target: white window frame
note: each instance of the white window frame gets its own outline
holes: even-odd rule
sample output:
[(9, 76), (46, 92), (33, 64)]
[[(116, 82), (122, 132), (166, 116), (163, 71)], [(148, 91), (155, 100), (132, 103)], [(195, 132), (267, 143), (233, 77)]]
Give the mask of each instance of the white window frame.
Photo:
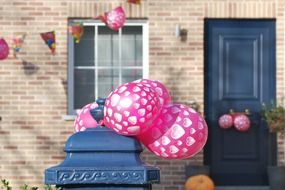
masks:
[[(142, 55), (143, 59), (142, 66), (124, 66), (124, 68), (133, 69), (131, 68), (138, 69), (142, 69), (143, 78), (148, 78), (149, 74), (149, 25), (147, 20), (126, 20), (125, 26), (142, 26), (142, 39), (143, 43), (142, 51), (143, 49)], [(76, 115), (76, 110), (74, 110), (74, 67), (75, 69), (74, 62), (74, 41), (72, 35), (68, 34), (68, 91), (67, 110), (69, 115)], [(94, 26), (95, 28), (94, 42), (95, 46), (94, 50), (94, 54), (95, 66), (82, 66), (82, 69), (94, 69), (95, 75), (95, 81), (98, 81), (98, 69), (110, 68), (111, 67), (98, 66), (98, 49), (97, 45), (98, 31), (98, 26), (104, 26), (105, 24), (98, 20), (87, 20), (73, 19), (69, 21), (69, 26), (73, 23), (83, 22), (83, 26)], [(122, 84), (121, 63), (121, 55), (119, 55), (120, 58), (119, 67), (117, 67), (119, 70), (119, 85)], [(98, 97), (98, 85), (95, 85), (95, 101)], [(121, 28), (118, 32), (119, 34), (119, 38), (121, 38), (122, 31)], [(121, 49), (121, 43), (119, 43), (119, 49)], [(77, 66), (76, 68), (81, 68), (81, 66)]]

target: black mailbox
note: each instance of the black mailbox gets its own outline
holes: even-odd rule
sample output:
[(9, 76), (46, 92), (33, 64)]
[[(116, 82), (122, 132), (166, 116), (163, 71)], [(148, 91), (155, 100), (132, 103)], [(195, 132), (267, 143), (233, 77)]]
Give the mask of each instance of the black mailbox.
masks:
[[(139, 142), (134, 138), (120, 135), (109, 129), (103, 126), (98, 126), (95, 128), (73, 134), (67, 141), (65, 146), (66, 158), (60, 165), (50, 168), (45, 171), (45, 184), (50, 185), (55, 185), (64, 189), (70, 189), (75, 190), (79, 189), (90, 190), (121, 190), (125, 189), (132, 190), (151, 190), (151, 183), (159, 183), (160, 179), (159, 169), (155, 167), (147, 165), (141, 161), (139, 154), (142, 152), (142, 148)], [(97, 115), (102, 115), (102, 102), (96, 101), (101, 104), (101, 111), (97, 109), (92, 115), (97, 120), (103, 119)]]

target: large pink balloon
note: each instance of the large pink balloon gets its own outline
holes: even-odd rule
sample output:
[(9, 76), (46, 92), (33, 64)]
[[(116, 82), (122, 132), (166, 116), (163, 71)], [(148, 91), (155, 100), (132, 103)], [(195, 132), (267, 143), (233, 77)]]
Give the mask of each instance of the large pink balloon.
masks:
[(95, 108), (98, 107), (98, 104), (94, 102), (86, 105), (81, 109), (76, 118), (74, 124), (74, 131), (77, 132), (86, 130), (88, 128), (93, 128), (97, 127), (97, 122), (92, 116), (90, 112), (90, 110)]
[(169, 91), (167, 89), (161, 82), (153, 80), (145, 79), (140, 79), (133, 82), (135, 82), (140, 83), (144, 85), (154, 89), (158, 96), (160, 101), (161, 105), (165, 105), (171, 102), (171, 97)]
[(249, 118), (246, 115), (242, 114), (235, 114), (234, 117), (234, 126), (237, 130), (241, 132), (245, 132), (248, 131), (251, 125)]
[(125, 13), (122, 7), (116, 7), (116, 8), (107, 13), (105, 13), (105, 17), (107, 26), (111, 29), (116, 31), (123, 26), (124, 26), (125, 20)]
[(152, 124), (155, 118), (157, 117), (161, 110), (161, 106), (154, 90), (153, 89), (138, 83), (127, 83), (120, 86), (111, 93), (107, 98), (105, 103), (104, 112), (104, 122), (105, 126), (114, 130), (118, 133), (124, 135), (130, 135), (128, 136), (138, 135), (147, 130)]
[(168, 159), (183, 159), (191, 157), (198, 153), (204, 146), (207, 140), (208, 133), (208, 129), (205, 121), (202, 116), (193, 109), (183, 105), (176, 104), (172, 105), (165, 105), (162, 110), (161, 113), (155, 121), (154, 125), (148, 130), (144, 133), (137, 137), (149, 150), (157, 155), (157, 156)]
[(169, 129), (175, 122), (180, 112), (180, 105), (176, 104), (166, 104), (168, 105), (163, 105), (162, 109), (160, 113), (153, 123), (153, 126), (146, 131), (140, 135), (137, 136), (137, 137), (144, 145), (148, 145), (151, 144), (165, 134)]
[(219, 121), (219, 126), (224, 129), (227, 129), (232, 127), (233, 125), (233, 117), (229, 114), (225, 114), (220, 117), (218, 123)]
[(0, 60), (3, 60), (7, 58), (9, 54), (9, 47), (6, 41), (4, 40), (6, 39), (0, 38)]

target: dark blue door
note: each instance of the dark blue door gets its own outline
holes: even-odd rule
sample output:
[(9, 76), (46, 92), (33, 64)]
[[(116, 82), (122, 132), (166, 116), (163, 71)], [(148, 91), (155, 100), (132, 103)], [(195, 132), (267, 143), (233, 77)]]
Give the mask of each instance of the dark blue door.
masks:
[[(261, 106), (262, 102), (270, 102), (275, 99), (276, 94), (275, 47), (275, 20), (228, 20), (206, 19), (205, 22), (205, 111), (206, 117), (209, 127), (209, 138), (205, 152), (205, 163), (210, 165), (212, 176), (217, 185), (267, 185), (267, 175), (266, 168), (270, 162), (275, 162), (276, 158), (270, 157), (277, 151), (268, 148), (272, 146), (275, 147), (274, 138), (270, 137), (266, 126), (260, 116)], [(233, 128), (226, 130), (219, 128), (218, 123), (218, 118), (222, 115), (229, 112), (230, 108), (240, 113), (247, 109), (251, 111), (250, 119), (252, 124), (250, 130), (246, 132), (239, 132)]]

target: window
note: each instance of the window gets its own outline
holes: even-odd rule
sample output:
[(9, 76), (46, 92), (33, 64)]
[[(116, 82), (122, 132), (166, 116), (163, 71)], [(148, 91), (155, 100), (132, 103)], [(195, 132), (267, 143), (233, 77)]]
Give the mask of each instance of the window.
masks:
[[(141, 78), (146, 78), (148, 74), (148, 24), (144, 21), (133, 21), (126, 22), (125, 26), (118, 31), (113, 31), (101, 23), (93, 21), (83, 21), (84, 29), (84, 33), (81, 39), (80, 43), (75, 43), (71, 35), (69, 35), (68, 42), (68, 51), (69, 55), (68, 66), (68, 114), (75, 114), (75, 111), (88, 103), (93, 102), (99, 97), (106, 97), (110, 92), (121, 84)], [(78, 20), (74, 20), (69, 23), (78, 22)]]

